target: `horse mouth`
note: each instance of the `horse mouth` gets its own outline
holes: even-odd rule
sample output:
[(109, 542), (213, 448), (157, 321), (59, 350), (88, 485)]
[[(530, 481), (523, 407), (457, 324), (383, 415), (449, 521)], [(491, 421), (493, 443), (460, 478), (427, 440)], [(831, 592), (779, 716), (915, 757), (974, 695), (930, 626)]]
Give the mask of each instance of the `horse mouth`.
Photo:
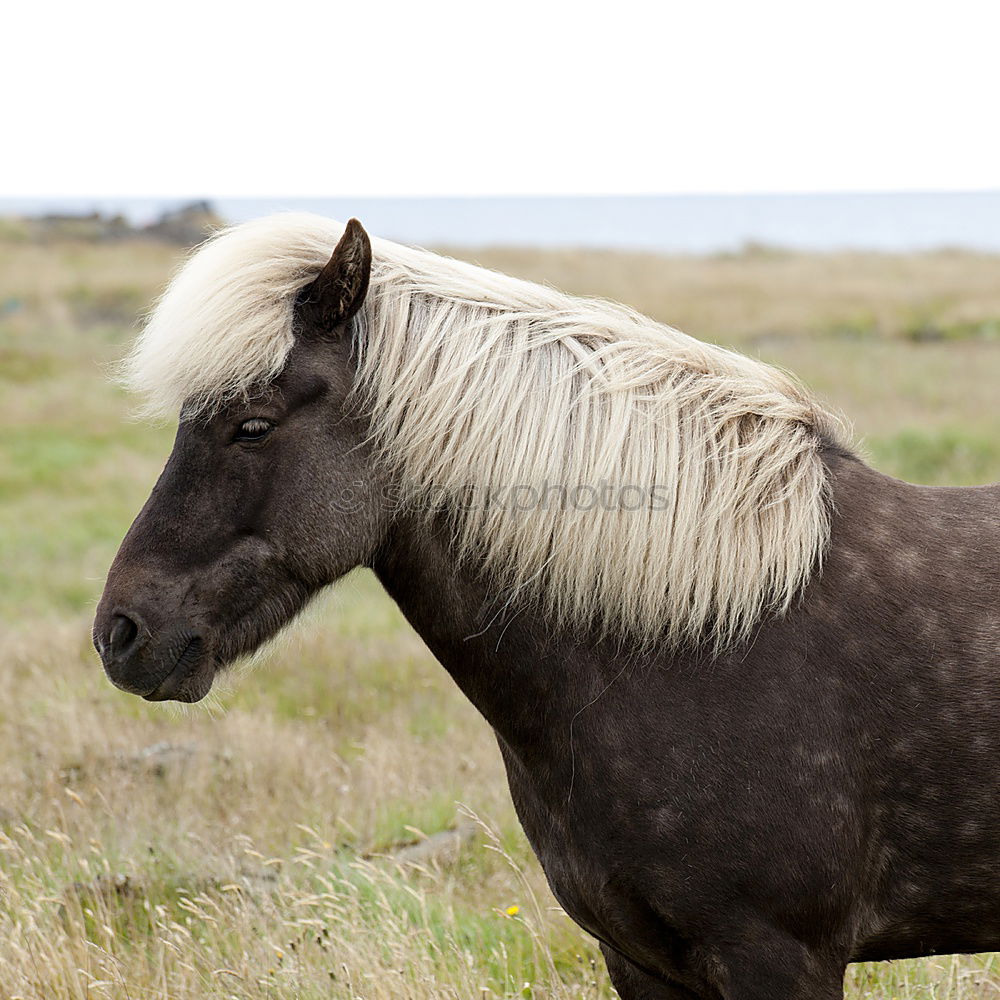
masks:
[(213, 665), (210, 657), (204, 657), (204, 641), (197, 635), (187, 641), (169, 672), (153, 691), (142, 696), (145, 700), (153, 702), (170, 700), (191, 703), (201, 700), (210, 690), (214, 677)]

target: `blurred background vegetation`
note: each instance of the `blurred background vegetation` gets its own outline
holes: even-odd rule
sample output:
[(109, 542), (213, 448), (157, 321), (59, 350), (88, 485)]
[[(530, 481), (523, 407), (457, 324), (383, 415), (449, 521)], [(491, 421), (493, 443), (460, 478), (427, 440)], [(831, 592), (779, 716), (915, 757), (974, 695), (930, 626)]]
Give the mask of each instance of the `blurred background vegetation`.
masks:
[[(492, 736), (367, 573), (354, 573), (262, 658), (265, 664), (196, 710), (180, 713), (119, 694), (105, 680), (89, 642), (90, 620), (109, 562), (169, 453), (173, 428), (139, 424), (108, 372), (189, 245), (217, 220), (202, 204), (158, 229), (100, 217), (0, 220), (0, 644), (8, 688), (0, 710), (0, 997), (417, 997), (611, 997), (597, 949), (557, 908), (516, 823)], [(791, 369), (852, 422), (862, 452), (885, 473), (925, 484), (970, 484), (1000, 479), (1000, 256), (954, 250), (914, 254), (802, 253), (749, 245), (739, 252), (702, 256), (515, 248), (437, 249), (577, 294), (611, 297), (690, 333)], [(848, 976), (849, 997), (975, 999), (1000, 996), (1000, 964), (982, 956), (857, 967)], [(450, 829), (460, 831), (413, 862), (404, 847)]]

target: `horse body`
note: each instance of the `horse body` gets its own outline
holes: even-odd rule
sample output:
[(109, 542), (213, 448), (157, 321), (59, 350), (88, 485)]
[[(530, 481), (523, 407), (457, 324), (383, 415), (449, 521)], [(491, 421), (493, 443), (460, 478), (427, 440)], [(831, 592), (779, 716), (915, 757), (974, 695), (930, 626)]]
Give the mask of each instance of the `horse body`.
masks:
[[(496, 731), (517, 811), (559, 902), (601, 945), (623, 1000), (834, 1000), (849, 961), (1000, 948), (1000, 632), (998, 488), (930, 489), (899, 483), (871, 470), (829, 436), (803, 396), (753, 364), (653, 336), (649, 372), (628, 315), (623, 352), (606, 332), (592, 345), (558, 299), (550, 313), (520, 284), (509, 294), (530, 317), (493, 322), (502, 285), (491, 277), (471, 319), (450, 285), (405, 302), (379, 292), (384, 312), (444, 334), (433, 342), (404, 325), (390, 338), (376, 310), (360, 322), (372, 265), (367, 236), (353, 224), (322, 268), (322, 227), (304, 265), (299, 243), (285, 250), (295, 267), (278, 283), (279, 355), (260, 341), (268, 326), (255, 312), (249, 344), (259, 382), (213, 357), (178, 376), (189, 358), (155, 337), (145, 366), (175, 380), (173, 395), (211, 366), (227, 388), (208, 410), (194, 390), (165, 471), (118, 552), (95, 620), (94, 641), (115, 684), (149, 699), (199, 700), (219, 669), (279, 630), (313, 594), (356, 565), (370, 565), (428, 646)], [(550, 518), (531, 530), (490, 508), (472, 520), (447, 491), (428, 508), (396, 503), (415, 467), (394, 460), (383, 439), (390, 425), (420, 440), (423, 474), (447, 478), (450, 449), (471, 466), (537, 473), (520, 407), (560, 438), (561, 472), (616, 466), (701, 476), (659, 521), (646, 510), (588, 523)], [(622, 581), (659, 585), (661, 568), (676, 584), (672, 606), (687, 626), (652, 635), (649, 610), (668, 605), (632, 600)], [(477, 414), (486, 362), (501, 365), (511, 412), (494, 431), (498, 459), (488, 452), (491, 414)], [(573, 572), (567, 544), (600, 590), (605, 613), (591, 615), (582, 571), (569, 588), (531, 586), (549, 570)], [(355, 394), (377, 341), (394, 379), (363, 401)], [(526, 402), (553, 379), (570, 419)], [(459, 318), (485, 339), (470, 353), (447, 323)], [(498, 555), (505, 546), (518, 551), (520, 577)], [(607, 605), (616, 599), (631, 609), (618, 626)], [(734, 627), (713, 635), (712, 607)], [(645, 437), (635, 446), (613, 437), (622, 428)], [(741, 609), (754, 608), (753, 630), (741, 633)], [(422, 399), (404, 397), (408, 379), (425, 387)], [(211, 287), (194, 315), (210, 315)], [(236, 287), (223, 268), (219, 295)]]
[[(849, 962), (1000, 947), (1000, 725), (1000, 602), (997, 595), (1000, 531), (984, 539), (982, 525), (996, 522), (998, 489), (921, 489), (886, 478), (833, 448), (828, 453), (836, 514), (826, 567), (787, 616), (762, 628), (749, 647), (725, 656), (624, 652), (613, 640), (552, 632), (535, 609), (515, 609), (484, 627), (494, 613), (489, 592), (474, 574), (461, 574), (446, 544), (417, 529), (415, 546), (398, 535), (375, 570), (412, 624), (497, 732), (518, 814), (560, 903), (627, 968), (618, 975), (663, 977), (705, 997), (839, 997), (844, 966)], [(786, 969), (786, 991), (777, 987), (775, 967)], [(757, 978), (761, 993), (741, 992)]]

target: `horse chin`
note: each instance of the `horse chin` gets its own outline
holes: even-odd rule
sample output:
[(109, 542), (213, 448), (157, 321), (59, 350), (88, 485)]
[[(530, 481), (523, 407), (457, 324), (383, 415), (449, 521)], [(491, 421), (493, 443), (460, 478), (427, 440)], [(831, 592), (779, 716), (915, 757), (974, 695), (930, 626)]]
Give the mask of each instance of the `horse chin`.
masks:
[(151, 693), (142, 695), (145, 700), (155, 702), (170, 700), (185, 703), (198, 702), (206, 696), (212, 687), (216, 671), (216, 664), (214, 658), (205, 652), (201, 638), (192, 638), (182, 652), (172, 670)]

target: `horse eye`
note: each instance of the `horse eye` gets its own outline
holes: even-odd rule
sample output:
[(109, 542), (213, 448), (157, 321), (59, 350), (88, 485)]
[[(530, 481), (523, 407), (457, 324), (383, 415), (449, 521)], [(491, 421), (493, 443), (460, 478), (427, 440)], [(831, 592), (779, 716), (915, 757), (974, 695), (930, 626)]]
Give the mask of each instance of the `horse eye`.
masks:
[(263, 439), (273, 428), (273, 423), (268, 420), (261, 418), (252, 418), (243, 422), (239, 427), (234, 436), (234, 440), (239, 441), (257, 441)]

